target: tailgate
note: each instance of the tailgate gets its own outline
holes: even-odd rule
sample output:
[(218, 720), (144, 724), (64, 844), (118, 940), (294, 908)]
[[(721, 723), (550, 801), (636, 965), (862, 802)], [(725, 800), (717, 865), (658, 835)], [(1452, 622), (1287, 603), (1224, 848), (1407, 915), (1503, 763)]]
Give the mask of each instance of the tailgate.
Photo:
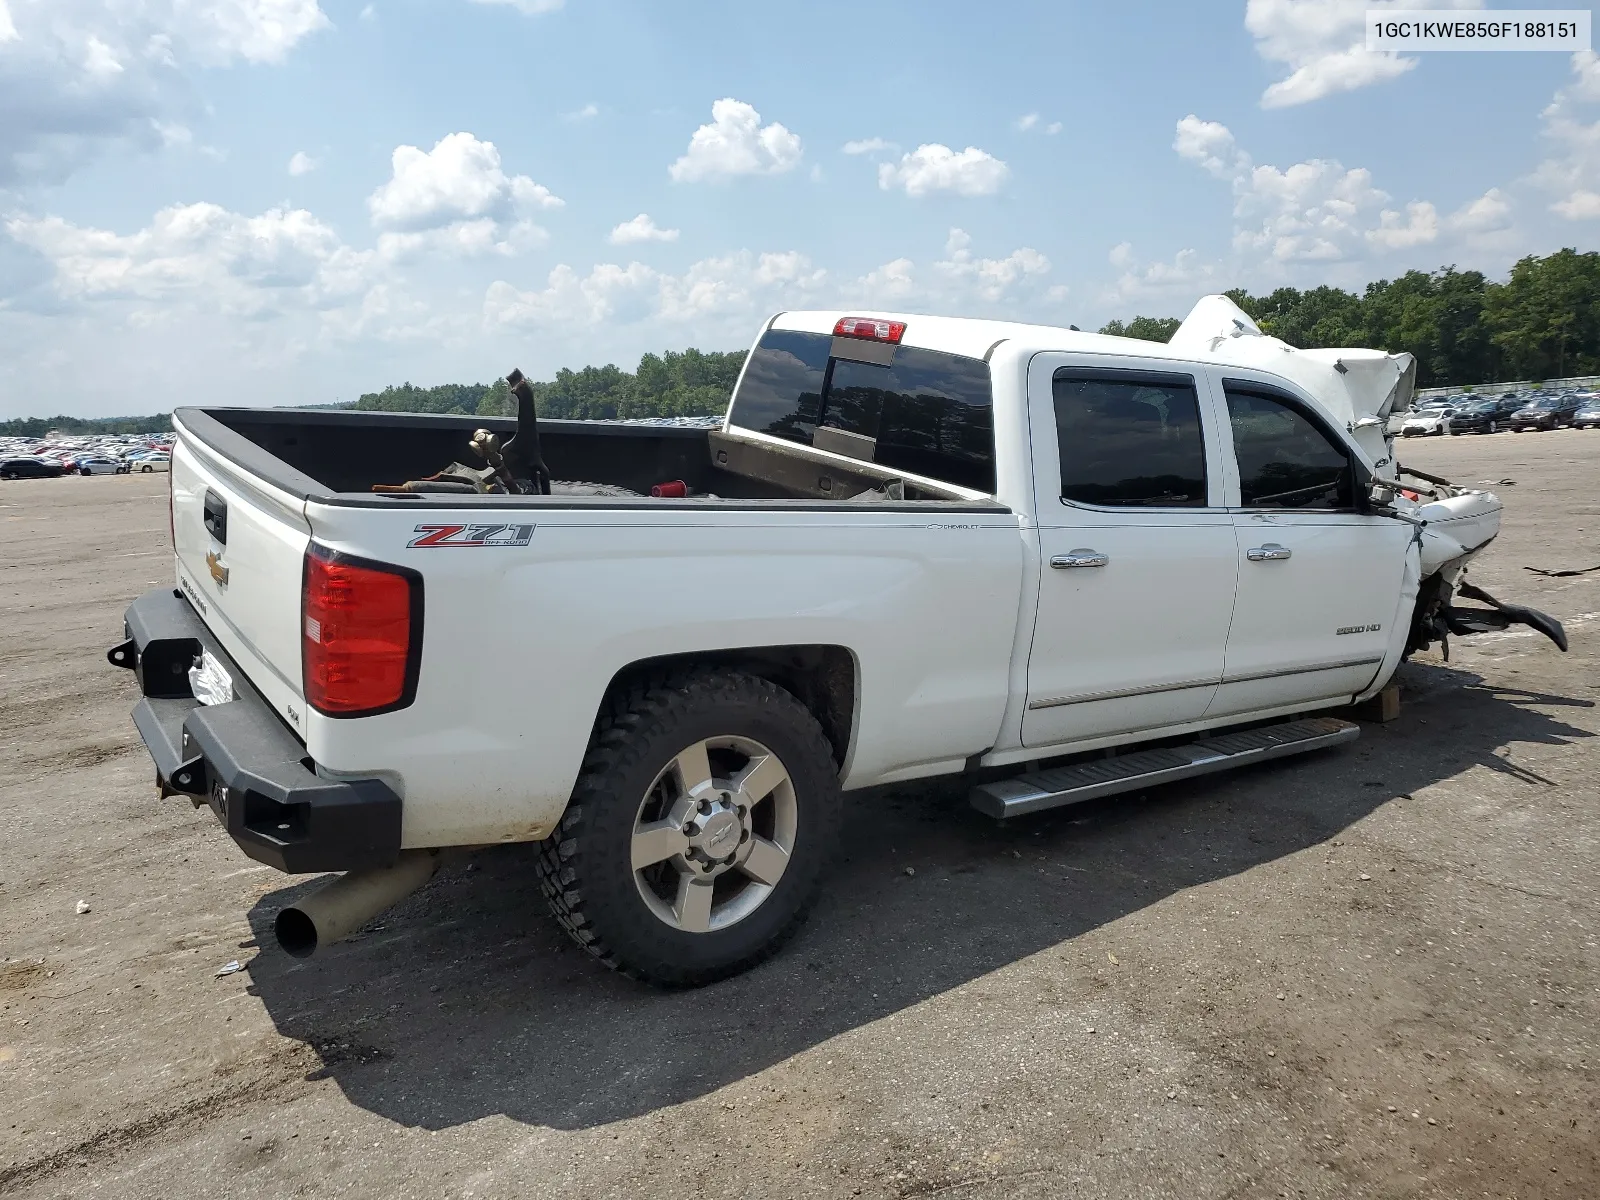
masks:
[(172, 512), (178, 583), (216, 638), (270, 705), (303, 734), (300, 630), (303, 559), (310, 537), (302, 499), (276, 488), (181, 432), (171, 459)]

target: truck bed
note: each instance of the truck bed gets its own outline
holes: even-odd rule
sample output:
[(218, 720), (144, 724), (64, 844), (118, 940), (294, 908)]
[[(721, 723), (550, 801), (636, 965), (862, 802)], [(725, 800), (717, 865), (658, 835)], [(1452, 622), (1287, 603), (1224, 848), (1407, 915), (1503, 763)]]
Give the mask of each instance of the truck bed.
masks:
[[(696, 497), (740, 501), (849, 501), (898, 480), (904, 484), (904, 503), (973, 503), (969, 494), (797, 444), (791, 446), (710, 429), (632, 425), (624, 423), (546, 420), (538, 423), (542, 452), (553, 479), (625, 488), (648, 498), (651, 486), (680, 479)], [(174, 417), (199, 440), (282, 490), (309, 500), (359, 494), (376, 499), (372, 486), (424, 478), (455, 462), (481, 466), (467, 445), (474, 430), (484, 427), (507, 438), (515, 432), (515, 421), (496, 418), (369, 412), (208, 408), (179, 410)], [(475, 502), (562, 503), (616, 503), (612, 497), (436, 496), (410, 494), (386, 500), (447, 500), (453, 506)]]

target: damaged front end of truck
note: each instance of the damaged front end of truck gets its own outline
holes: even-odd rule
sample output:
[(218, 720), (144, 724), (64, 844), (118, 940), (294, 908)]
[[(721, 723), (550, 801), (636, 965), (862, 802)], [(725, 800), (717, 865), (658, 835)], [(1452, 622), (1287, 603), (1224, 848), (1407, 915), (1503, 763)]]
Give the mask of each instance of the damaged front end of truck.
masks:
[(1267, 334), (1226, 295), (1202, 297), (1168, 343), (1227, 363), (1259, 368), (1292, 379), (1314, 398), (1329, 420), (1343, 427), (1360, 452), (1369, 490), (1368, 511), (1406, 521), (1416, 527), (1416, 553), (1409, 558), (1404, 595), (1416, 597), (1404, 652), (1407, 656), (1437, 644), (1448, 661), (1450, 637), (1502, 631), (1519, 624), (1539, 632), (1565, 653), (1569, 643), (1560, 621), (1535, 609), (1502, 602), (1465, 578), (1469, 562), (1497, 537), (1504, 503), (1491, 491), (1457, 485), (1446, 479), (1399, 464), (1392, 426), (1413, 404), (1416, 368), (1414, 355), (1361, 348), (1300, 349)]

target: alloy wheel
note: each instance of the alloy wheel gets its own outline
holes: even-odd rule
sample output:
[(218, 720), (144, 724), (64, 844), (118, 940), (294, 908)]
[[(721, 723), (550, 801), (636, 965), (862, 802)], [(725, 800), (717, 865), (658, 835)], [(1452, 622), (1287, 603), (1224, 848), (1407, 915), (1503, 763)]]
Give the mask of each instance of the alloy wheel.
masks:
[(704, 933), (726, 928), (752, 914), (771, 894), (786, 870), (796, 842), (798, 807), (791, 775), (774, 752), (752, 739), (729, 735), (704, 739), (684, 748), (661, 770), (640, 803), (631, 840), (631, 863), (638, 892), (652, 913), (665, 924), (685, 932)]

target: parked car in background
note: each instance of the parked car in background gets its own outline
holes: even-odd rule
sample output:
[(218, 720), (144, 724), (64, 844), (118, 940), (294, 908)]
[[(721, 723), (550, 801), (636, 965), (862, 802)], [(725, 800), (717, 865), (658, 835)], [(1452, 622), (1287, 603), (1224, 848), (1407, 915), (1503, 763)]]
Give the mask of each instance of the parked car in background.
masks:
[(168, 471), (170, 467), (170, 456), (166, 454), (157, 454), (153, 453), (137, 457), (131, 460), (131, 469), (143, 473)]
[(78, 459), (76, 465), (78, 473), (84, 475), (113, 474), (122, 474), (129, 473), (131, 469), (130, 464), (113, 458), (101, 456), (90, 456)]
[(1503, 426), (1504, 418), (1501, 401), (1493, 399), (1474, 400), (1457, 407), (1449, 422), (1448, 432), (1452, 435), (1467, 433), (1493, 433)]
[(1600, 393), (1581, 393), (1579, 406), (1574, 413), (1571, 419), (1572, 426), (1577, 429), (1592, 428), (1600, 428)]
[(1442, 435), (1448, 432), (1456, 410), (1447, 406), (1440, 406), (1412, 410), (1406, 414), (1400, 430), (1402, 437)]
[(1528, 430), (1553, 430), (1571, 422), (1579, 406), (1576, 392), (1560, 396), (1545, 395), (1534, 399), (1511, 414), (1506, 421), (1507, 426), (1517, 432)]
[(36, 456), (23, 456), (14, 458), (0, 459), (0, 479), (11, 480), (26, 478), (48, 478), (59, 477), (66, 472), (61, 462)]

